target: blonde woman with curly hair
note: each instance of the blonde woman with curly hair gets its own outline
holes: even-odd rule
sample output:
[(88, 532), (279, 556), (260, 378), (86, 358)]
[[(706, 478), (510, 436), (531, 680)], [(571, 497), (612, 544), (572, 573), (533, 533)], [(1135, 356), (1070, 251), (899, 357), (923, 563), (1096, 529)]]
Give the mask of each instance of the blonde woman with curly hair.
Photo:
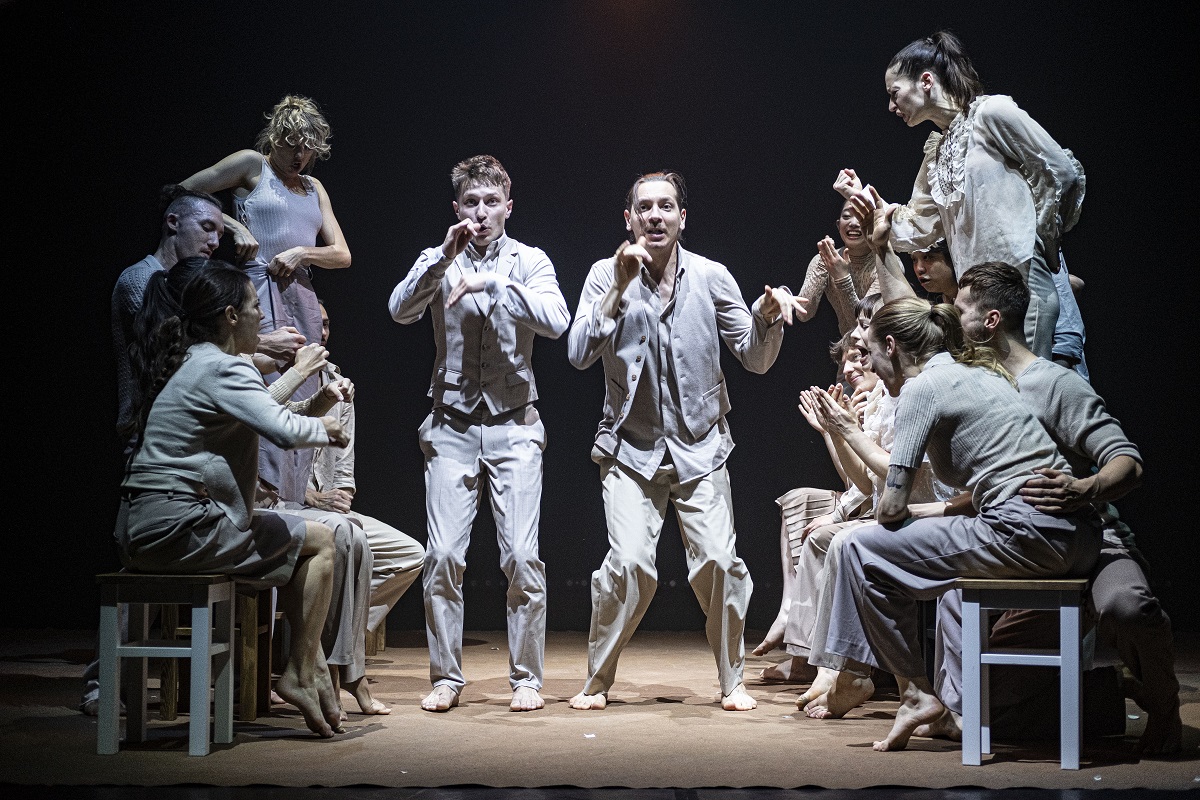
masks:
[(224, 215), (226, 231), (232, 235), (237, 260), (254, 283), (264, 310), (263, 332), (289, 327), (296, 329), (310, 343), (321, 340), (321, 314), (311, 282), (311, 268), (338, 269), (350, 267), (351, 255), (323, 184), (309, 174), (315, 161), (330, 157), (331, 128), (314, 100), (296, 95), (287, 95), (266, 116), (267, 124), (256, 139), (255, 149), (239, 150), (181, 182), (187, 189), (213, 193), (232, 189), (235, 216)]
[[(917, 622), (917, 600), (939, 598), (960, 577), (1011, 578), (1087, 576), (1099, 553), (1100, 531), (1083, 515), (1043, 513), (1022, 500), (1019, 490), (1043, 468), (1069, 472), (1070, 467), (1036, 417), (1021, 398), (994, 351), (965, 344), (955, 307), (908, 297), (888, 303), (874, 315), (866, 339), (871, 366), (892, 396), (898, 397), (888, 475), (875, 517), (880, 524), (854, 530), (842, 544), (835, 575), (828, 577), (834, 593), (823, 651), (810, 654), (810, 663), (841, 671), (824, 698), (825, 716), (838, 717), (872, 695), (869, 667), (878, 667), (896, 675), (902, 698), (893, 729), (874, 746), (878, 751), (904, 749), (911, 735), (945, 732), (953, 726), (926, 676)], [(909, 506), (914, 480), (926, 452), (936, 477), (965, 493), (951, 502)]]

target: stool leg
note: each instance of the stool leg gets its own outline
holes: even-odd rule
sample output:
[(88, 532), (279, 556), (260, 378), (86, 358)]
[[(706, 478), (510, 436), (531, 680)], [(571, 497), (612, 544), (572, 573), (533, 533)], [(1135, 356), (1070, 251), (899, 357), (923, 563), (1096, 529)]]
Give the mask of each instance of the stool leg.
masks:
[(257, 718), (258, 702), (258, 689), (257, 662), (261, 656), (258, 652), (258, 598), (256, 594), (248, 595), (238, 594), (236, 598), (238, 625), (238, 673), (241, 677), (238, 695), (238, 720), (243, 721), (253, 721)]
[(216, 641), (227, 644), (226, 651), (213, 656), (215, 684), (214, 711), (214, 739), (216, 743), (226, 744), (233, 741), (233, 708), (234, 686), (233, 654), (234, 646), (234, 626), (236, 595), (230, 583), (226, 599), (214, 605), (217, 610), (216, 623)]
[[(179, 694), (179, 660), (174, 658), (163, 660), (160, 675), (160, 719), (168, 721), (174, 720), (178, 717)], [(164, 640), (176, 640), (179, 623), (179, 607), (174, 604), (163, 604), (161, 612), (161, 629)]]
[(1081, 730), (1081, 680), (1080, 641), (1081, 627), (1079, 598), (1077, 594), (1071, 599), (1064, 599), (1060, 608), (1060, 708), (1061, 770), (1079, 770)]
[(189, 756), (206, 756), (209, 752), (209, 706), (212, 626), (212, 607), (210, 599), (207, 604), (194, 603), (192, 609), (192, 622), (190, 670), (191, 674), (189, 712)]
[(101, 606), (99, 636), (99, 690), (98, 715), (97, 753), (103, 755), (116, 754), (119, 749), (119, 695), (120, 663), (117, 653), (120, 637), (118, 617), (118, 604), (114, 601)]
[(971, 590), (964, 590), (962, 602), (962, 726), (962, 764), (967, 765), (980, 765), (982, 748), (981, 735), (981, 653), (983, 649), (983, 632), (981, 628), (981, 610), (978, 594)]
[(258, 613), (256, 621), (258, 656), (255, 679), (257, 686), (256, 694), (257, 698), (256, 716), (270, 713), (270, 700), (272, 669), (272, 655), (271, 636), (274, 618), (273, 613), (273, 588), (258, 593), (256, 604)]
[[(148, 659), (142, 658), (126, 658), (127, 663), (123, 671), (123, 683), (126, 700), (126, 742), (146, 742), (147, 716), (147, 693)], [(149, 606), (144, 603), (129, 603), (129, 642), (145, 641), (148, 637), (149, 621)]]

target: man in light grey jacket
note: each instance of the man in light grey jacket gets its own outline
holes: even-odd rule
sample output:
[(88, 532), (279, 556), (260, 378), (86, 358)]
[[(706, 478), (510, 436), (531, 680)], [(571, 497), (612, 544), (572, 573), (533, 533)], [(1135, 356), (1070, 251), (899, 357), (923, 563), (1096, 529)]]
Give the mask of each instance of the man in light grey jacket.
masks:
[(724, 709), (749, 710), (757, 705), (742, 686), (744, 621), (752, 585), (745, 563), (736, 555), (730, 486), (725, 462), (734, 445), (725, 418), (731, 406), (720, 366), (720, 341), (724, 342), (748, 370), (762, 374), (773, 364), (782, 342), (782, 323), (806, 305), (787, 290), (767, 287), (751, 313), (727, 268), (683, 249), (678, 243), (686, 222), (686, 188), (678, 173), (651, 173), (638, 178), (626, 199), (625, 221), (635, 243), (623, 242), (614, 257), (597, 262), (588, 275), (569, 337), (571, 364), (584, 370), (600, 358), (606, 377), (605, 409), (591, 456), (600, 466), (611, 550), (592, 578), (593, 609), (589, 645), (589, 676), (582, 692), (570, 700), (573, 709), (604, 709), (620, 655), (644, 614), (657, 586), (656, 548), (669, 500), (674, 504), (686, 545), (689, 581), (708, 619), (706, 632), (717, 662)]
[(534, 336), (560, 337), (571, 319), (551, 262), (544, 252), (506, 237), (504, 228), (512, 209), (511, 181), (500, 163), (492, 156), (477, 156), (458, 163), (451, 173), (459, 222), (450, 227), (441, 246), (426, 249), (390, 296), (389, 309), (394, 320), (406, 325), (420, 319), (428, 307), (432, 314), (437, 354), (430, 392), (434, 408), (421, 427), (420, 441), (425, 457), (428, 537), (424, 571), (424, 590), (433, 690), (421, 703), (427, 711), (445, 711), (456, 705), (465, 682), (461, 667), (463, 616), (462, 583), (466, 551), (481, 493), (487, 485), (501, 551), (501, 566), (508, 579), (508, 633), (513, 712), (540, 709), (545, 632), (546, 569), (537, 552), (545, 430), (533, 403), (538, 397), (531, 364)]

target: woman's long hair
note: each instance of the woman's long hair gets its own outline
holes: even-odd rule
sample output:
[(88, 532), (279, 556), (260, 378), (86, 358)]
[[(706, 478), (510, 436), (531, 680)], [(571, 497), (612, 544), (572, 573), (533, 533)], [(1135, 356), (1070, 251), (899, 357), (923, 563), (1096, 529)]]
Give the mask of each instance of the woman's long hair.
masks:
[(971, 343), (965, 339), (957, 310), (952, 305), (943, 303), (934, 305), (921, 298), (903, 298), (889, 302), (876, 312), (871, 321), (871, 328), (878, 341), (891, 335), (898, 347), (918, 363), (923, 363), (939, 352), (948, 351), (958, 363), (968, 366), (985, 368), (1004, 378), (1015, 386), (1015, 380), (1003, 365), (998, 354), (993, 348)]
[[(138, 391), (134, 398), (133, 413), (134, 434), (140, 443), (150, 409), (155, 399), (182, 364), (191, 345), (204, 341), (216, 341), (221, 331), (220, 321), (227, 307), (242, 308), (250, 284), (244, 273), (225, 262), (199, 258), (185, 259), (169, 272), (156, 274), (148, 286), (143, 307), (136, 320), (138, 335), (131, 350), (131, 361)], [(182, 268), (182, 272), (173, 278), (174, 273)]]
[(983, 90), (983, 85), (961, 41), (950, 31), (939, 31), (927, 37), (913, 41), (896, 54), (888, 65), (888, 70), (914, 81), (926, 70), (937, 76), (947, 95), (964, 111)]

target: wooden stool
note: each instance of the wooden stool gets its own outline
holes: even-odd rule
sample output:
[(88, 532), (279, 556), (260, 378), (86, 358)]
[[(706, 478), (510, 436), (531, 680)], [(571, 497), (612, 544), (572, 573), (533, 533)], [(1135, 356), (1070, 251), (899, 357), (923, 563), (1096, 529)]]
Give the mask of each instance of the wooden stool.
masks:
[[(191, 679), (189, 733), (189, 755), (203, 756), (209, 754), (209, 689), (215, 675), (214, 742), (232, 743), (234, 584), (226, 575), (156, 575), (129, 573), (98, 574), (101, 597), (99, 704), (97, 754), (116, 754), (119, 749), (119, 685), (124, 686), (127, 712), (126, 742), (140, 742), (146, 740), (147, 658), (189, 658)], [(192, 615), (192, 635), (189, 641), (147, 639), (148, 604), (189, 605)], [(121, 604), (129, 604), (129, 641), (121, 641), (118, 610)], [(126, 667), (122, 682), (122, 659), (132, 661)]]
[[(990, 665), (1027, 665), (1060, 667), (1060, 709), (1061, 769), (1079, 770), (1081, 731), (1081, 604), (1088, 581), (1083, 579), (1020, 580), (958, 579), (955, 587), (962, 590), (962, 764), (981, 765), (981, 753), (991, 753), (988, 675)], [(1011, 649), (989, 650), (989, 609), (1006, 610), (1017, 609), (1058, 610), (1060, 619), (1059, 649)]]
[[(235, 630), (237, 666), (236, 675), (240, 676), (237, 693), (237, 721), (250, 722), (269, 713), (272, 672), (271, 632), (272, 628), (272, 589), (255, 589), (242, 584), (236, 587), (236, 625)], [(160, 718), (164, 720), (176, 720), (181, 697), (187, 702), (186, 683), (181, 683), (179, 662), (173, 659), (164, 662), (161, 674)], [(163, 607), (162, 618), (163, 638), (172, 640), (191, 636), (191, 627), (178, 625), (178, 606), (169, 605)]]

